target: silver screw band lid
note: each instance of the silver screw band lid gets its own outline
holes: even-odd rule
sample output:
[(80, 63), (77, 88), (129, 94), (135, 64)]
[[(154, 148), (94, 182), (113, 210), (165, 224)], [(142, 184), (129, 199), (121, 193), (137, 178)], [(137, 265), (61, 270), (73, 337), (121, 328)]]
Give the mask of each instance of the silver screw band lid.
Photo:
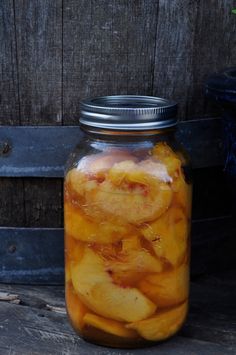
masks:
[(80, 105), (80, 123), (87, 126), (105, 129), (120, 130), (148, 130), (166, 128), (175, 126), (177, 122), (176, 116), (177, 112), (177, 103), (162, 98), (149, 96), (125, 95), (118, 95), (116, 96), (109, 96), (97, 97), (82, 101)]

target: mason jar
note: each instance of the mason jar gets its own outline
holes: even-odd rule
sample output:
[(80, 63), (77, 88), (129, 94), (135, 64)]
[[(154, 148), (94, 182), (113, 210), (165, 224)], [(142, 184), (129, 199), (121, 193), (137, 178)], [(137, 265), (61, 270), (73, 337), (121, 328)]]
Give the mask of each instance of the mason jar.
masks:
[(69, 158), (65, 177), (64, 192), (66, 305), (69, 319), (76, 332), (85, 339), (98, 344), (114, 347), (137, 347), (165, 340), (175, 334), (184, 323), (188, 311), (190, 246), (191, 194), (192, 190), (188, 156), (175, 139), (177, 104), (159, 97), (133, 96), (108, 96), (89, 99), (81, 103), (80, 125), (85, 135)]

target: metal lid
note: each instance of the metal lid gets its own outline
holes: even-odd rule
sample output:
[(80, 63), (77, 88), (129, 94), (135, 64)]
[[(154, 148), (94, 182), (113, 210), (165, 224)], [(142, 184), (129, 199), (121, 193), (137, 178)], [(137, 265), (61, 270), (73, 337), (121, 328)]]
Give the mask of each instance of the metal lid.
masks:
[(82, 101), (80, 108), (81, 112), (80, 123), (84, 125), (99, 128), (117, 130), (148, 130), (172, 127), (177, 123), (176, 115), (177, 113), (177, 103), (162, 98), (147, 96), (125, 95), (109, 96), (97, 97)]

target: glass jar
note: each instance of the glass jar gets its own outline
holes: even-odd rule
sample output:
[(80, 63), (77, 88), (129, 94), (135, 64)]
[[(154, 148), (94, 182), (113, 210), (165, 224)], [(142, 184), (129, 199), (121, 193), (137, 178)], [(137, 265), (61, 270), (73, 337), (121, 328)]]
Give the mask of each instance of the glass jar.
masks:
[(176, 114), (177, 104), (160, 98), (139, 96), (111, 96), (97, 98), (85, 101), (81, 105), (81, 114), (80, 123), (85, 135), (69, 160), (66, 172), (64, 190), (66, 302), (68, 315), (74, 329), (80, 336), (94, 343), (114, 347), (135, 347), (142, 346), (166, 339), (175, 334), (184, 323), (188, 311), (190, 243), (189, 239), (191, 212), (191, 183), (189, 179), (189, 163), (187, 155), (175, 140)]

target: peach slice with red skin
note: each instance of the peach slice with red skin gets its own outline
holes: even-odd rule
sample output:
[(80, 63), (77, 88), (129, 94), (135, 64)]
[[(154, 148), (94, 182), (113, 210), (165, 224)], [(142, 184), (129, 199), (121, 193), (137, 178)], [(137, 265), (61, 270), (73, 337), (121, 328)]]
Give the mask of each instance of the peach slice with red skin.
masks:
[(107, 271), (102, 258), (89, 248), (86, 248), (81, 262), (75, 263), (76, 262), (71, 263), (71, 273), (73, 286), (83, 303), (91, 310), (101, 316), (119, 321), (131, 322), (147, 318), (153, 314), (156, 309), (156, 305), (152, 302), (137, 289), (135, 288), (124, 288), (114, 284), (112, 278)]
[[(93, 154), (82, 158), (78, 163), (76, 168), (74, 168), (67, 172), (66, 177), (66, 183), (70, 186), (72, 190), (83, 196), (92, 186), (96, 186), (96, 182), (103, 181), (107, 172), (114, 164), (128, 159), (132, 161), (136, 161), (136, 158), (131, 155), (128, 151), (122, 150), (115, 150), (113, 149), (108, 152)], [(92, 184), (91, 179), (93, 182)]]
[(109, 213), (118, 218), (120, 218), (131, 224), (138, 225), (144, 222), (153, 220), (157, 218), (166, 211), (170, 204), (172, 199), (172, 193), (171, 189), (167, 183), (160, 180), (154, 175), (147, 172), (137, 164), (131, 161), (125, 161), (116, 164), (109, 170), (107, 179), (97, 186), (97, 188), (87, 194), (89, 201), (97, 206), (104, 213)]
[[(83, 201), (81, 204), (85, 212), (90, 215), (102, 217), (104, 213), (133, 224), (138, 224), (158, 218), (169, 207), (172, 197), (172, 191), (168, 184), (170, 179), (164, 165), (148, 160), (139, 164), (135, 163), (134, 159), (126, 160), (115, 163), (108, 168), (107, 160), (107, 156), (104, 170), (100, 168), (102, 163), (92, 159), (91, 168), (86, 168), (86, 163), (82, 164), (83, 159), (90, 159), (88, 158), (83, 158), (76, 169), (69, 171), (66, 178), (66, 183), (71, 190), (74, 190)], [(106, 171), (103, 177), (97, 175), (98, 171)], [(99, 163), (99, 169), (93, 167), (95, 163)]]
[(151, 317), (150, 318), (129, 324), (126, 327), (129, 329), (133, 329), (137, 331), (144, 339), (152, 341), (158, 341), (163, 340), (168, 338), (177, 332), (181, 327), (185, 320), (187, 313), (188, 307), (188, 303), (187, 301), (175, 308), (162, 312)]
[(71, 236), (75, 239), (82, 242), (93, 243), (101, 243), (105, 244), (114, 243), (120, 240), (129, 233), (131, 228), (123, 223), (123, 224), (114, 223), (104, 218), (104, 220), (96, 223), (80, 209), (76, 206), (70, 203), (66, 202), (64, 205), (65, 223), (65, 233)]
[(142, 278), (145, 273), (150, 272), (161, 272), (163, 267), (161, 261), (154, 256), (149, 253), (149, 251), (142, 247), (140, 238), (136, 235), (127, 237), (122, 240), (122, 247), (121, 251), (117, 253), (116, 258), (106, 260), (105, 263), (114, 281), (119, 284), (125, 286), (129, 286), (134, 285)]

